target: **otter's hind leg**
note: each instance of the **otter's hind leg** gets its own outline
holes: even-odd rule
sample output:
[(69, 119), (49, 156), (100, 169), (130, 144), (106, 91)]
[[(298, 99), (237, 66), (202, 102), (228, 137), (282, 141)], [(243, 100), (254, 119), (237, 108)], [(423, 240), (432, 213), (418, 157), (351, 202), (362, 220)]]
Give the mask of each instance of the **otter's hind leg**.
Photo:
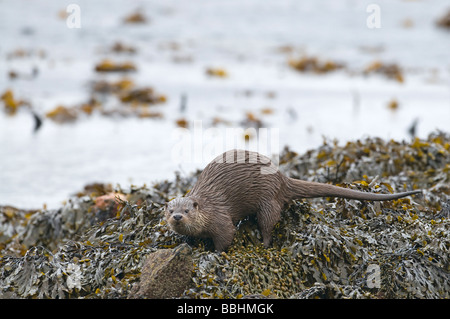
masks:
[(276, 223), (280, 220), (281, 216), (281, 207), (278, 203), (274, 201), (270, 201), (263, 204), (263, 205), (257, 215), (259, 228), (262, 234), (264, 246), (268, 248), (272, 240), (272, 231)]

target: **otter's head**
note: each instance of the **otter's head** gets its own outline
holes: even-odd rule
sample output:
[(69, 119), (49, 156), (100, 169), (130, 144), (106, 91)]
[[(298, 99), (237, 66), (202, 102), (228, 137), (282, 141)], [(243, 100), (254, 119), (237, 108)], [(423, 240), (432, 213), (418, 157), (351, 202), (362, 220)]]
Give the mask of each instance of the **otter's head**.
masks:
[(166, 204), (165, 214), (165, 218), (169, 225), (171, 229), (180, 234), (192, 236), (198, 236), (204, 231), (205, 227), (205, 222), (201, 212), (199, 206), (198, 202), (194, 199), (190, 197), (179, 197), (174, 199)]

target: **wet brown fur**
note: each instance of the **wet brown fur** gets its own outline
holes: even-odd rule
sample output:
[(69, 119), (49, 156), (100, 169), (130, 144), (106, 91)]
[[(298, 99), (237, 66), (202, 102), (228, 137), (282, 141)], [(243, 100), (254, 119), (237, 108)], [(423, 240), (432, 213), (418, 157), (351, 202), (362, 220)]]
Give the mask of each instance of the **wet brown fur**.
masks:
[(262, 234), (264, 245), (270, 246), (272, 229), (281, 217), (281, 212), (284, 205), (294, 199), (318, 197), (338, 197), (351, 199), (380, 201), (395, 199), (422, 192), (415, 191), (392, 194), (378, 194), (362, 192), (327, 184), (304, 181), (287, 177), (280, 172), (266, 156), (254, 152), (238, 150), (233, 150), (224, 153), (208, 164), (200, 175), (197, 182), (187, 196), (174, 199), (168, 203), (165, 214), (170, 227), (178, 233), (190, 236), (212, 238), (217, 251), (221, 251), (227, 248), (232, 242), (238, 221), (249, 215), (256, 214), (259, 228)]

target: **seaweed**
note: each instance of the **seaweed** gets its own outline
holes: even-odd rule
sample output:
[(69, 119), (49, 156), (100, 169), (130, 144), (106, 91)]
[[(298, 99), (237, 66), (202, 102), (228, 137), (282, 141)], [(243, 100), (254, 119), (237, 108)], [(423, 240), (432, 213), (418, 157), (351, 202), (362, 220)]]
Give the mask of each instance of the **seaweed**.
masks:
[(336, 62), (331, 60), (321, 61), (316, 57), (309, 56), (305, 56), (299, 59), (290, 59), (288, 64), (294, 69), (300, 72), (305, 72), (318, 74), (322, 74), (335, 71), (344, 68), (344, 63)]
[(374, 73), (383, 75), (389, 79), (395, 80), (400, 83), (404, 83), (404, 77), (402, 69), (396, 64), (394, 63), (389, 64), (383, 63), (379, 61), (375, 61), (371, 63), (365, 68), (365, 69), (363, 73), (365, 74), (369, 74)]
[[(272, 247), (264, 248), (255, 218), (249, 217), (239, 222), (233, 243), (226, 252), (216, 253), (210, 240), (180, 236), (169, 229), (164, 219), (164, 203), (174, 197), (186, 194), (195, 182), (200, 172), (194, 172), (186, 177), (176, 173), (175, 179), (162, 181), (151, 186), (133, 187), (126, 190), (105, 185), (91, 185), (71, 198), (59, 209), (27, 212), (9, 207), (1, 209), (2, 226), (0, 240), (0, 291), (7, 297), (34, 298), (128, 298), (139, 281), (146, 257), (163, 249), (174, 248), (186, 243), (191, 247), (193, 267), (188, 287), (177, 298), (450, 298), (449, 274), (450, 270), (449, 256), (450, 242), (449, 222), (450, 210), (450, 135), (436, 131), (424, 139), (415, 138), (408, 142), (387, 141), (377, 138), (353, 141), (341, 146), (338, 142), (325, 140), (322, 146), (300, 155), (286, 147), (280, 157), (280, 170), (293, 177), (322, 182), (332, 182), (341, 186), (371, 192), (395, 192), (413, 189), (423, 189), (423, 195), (384, 202), (370, 202), (333, 198), (295, 200), (282, 211), (282, 220), (274, 227)], [(110, 206), (101, 204), (106, 197), (110, 198), (115, 194)]]
[(450, 29), (450, 10), (446, 10), (448, 11), (440, 18), (436, 21), (436, 25), (439, 27), (447, 29)]
[(15, 115), (19, 108), (23, 107), (24, 106), (30, 106), (29, 102), (23, 100), (19, 100), (14, 97), (14, 93), (12, 90), (8, 89), (0, 96), (0, 98), (3, 102), (4, 106), (4, 111), (9, 115)]
[(221, 68), (216, 68), (210, 67), (208, 68), (207, 68), (205, 72), (208, 76), (212, 77), (225, 78), (229, 76), (227, 71), (225, 69)]

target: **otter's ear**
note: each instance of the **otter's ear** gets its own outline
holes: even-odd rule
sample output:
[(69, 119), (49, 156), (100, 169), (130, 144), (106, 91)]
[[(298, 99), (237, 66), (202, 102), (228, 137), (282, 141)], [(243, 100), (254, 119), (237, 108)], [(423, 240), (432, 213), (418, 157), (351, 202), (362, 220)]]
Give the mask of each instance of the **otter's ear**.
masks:
[(198, 205), (199, 207), (198, 202), (194, 202), (193, 205), (194, 208), (197, 209), (198, 209)]

